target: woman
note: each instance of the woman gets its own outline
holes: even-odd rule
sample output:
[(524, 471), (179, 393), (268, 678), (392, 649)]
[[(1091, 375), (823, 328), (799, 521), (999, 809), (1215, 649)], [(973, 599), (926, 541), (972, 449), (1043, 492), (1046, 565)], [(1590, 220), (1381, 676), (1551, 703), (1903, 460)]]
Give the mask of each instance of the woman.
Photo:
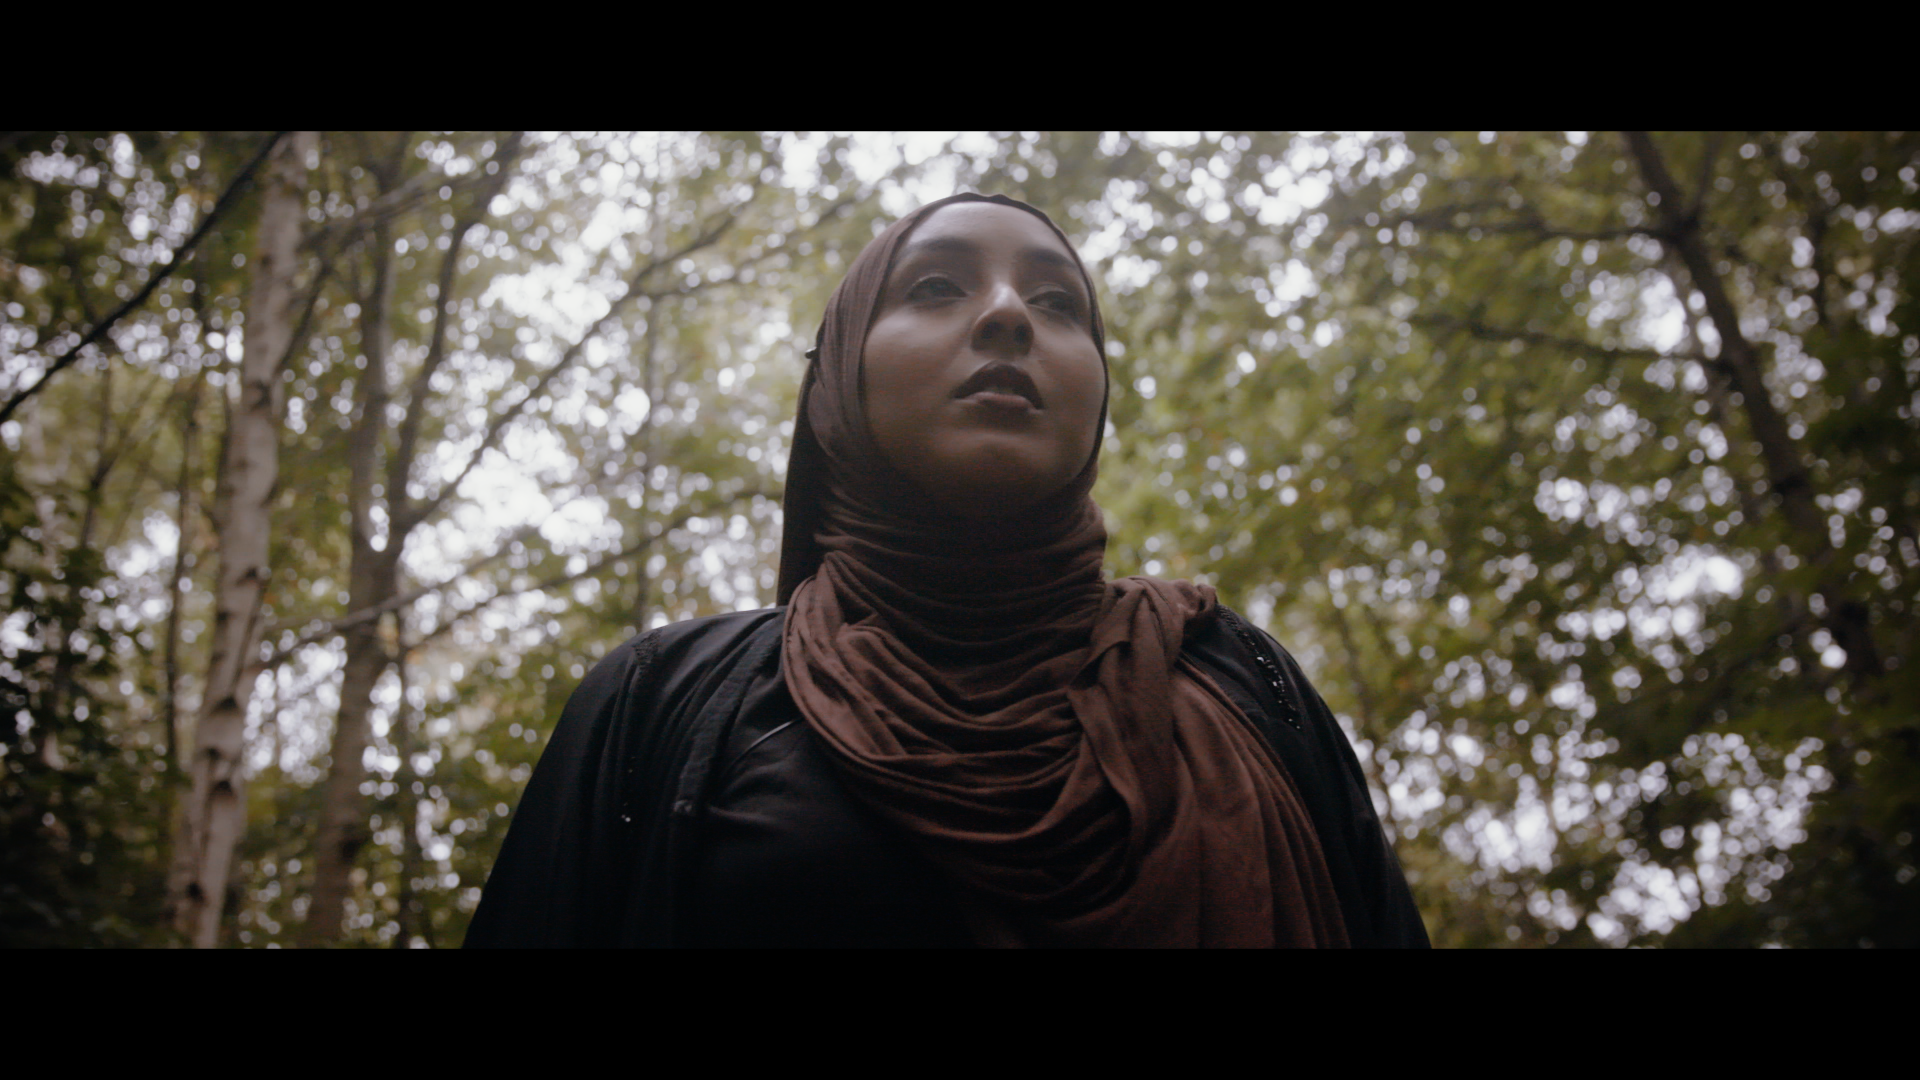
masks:
[(1105, 531), (1090, 494), (1108, 395), (1102, 323), (1089, 277), (1064, 235), (1039, 211), (1008, 198), (961, 195), (928, 205), (882, 232), (859, 257), (829, 303), (801, 396), (789, 470), (778, 608), (679, 623), (640, 636), (598, 665), (571, 699), (523, 798), (468, 935), (468, 945), (1424, 946), (1428, 940), (1343, 734), (1286, 652), (1190, 582), (1101, 578)]

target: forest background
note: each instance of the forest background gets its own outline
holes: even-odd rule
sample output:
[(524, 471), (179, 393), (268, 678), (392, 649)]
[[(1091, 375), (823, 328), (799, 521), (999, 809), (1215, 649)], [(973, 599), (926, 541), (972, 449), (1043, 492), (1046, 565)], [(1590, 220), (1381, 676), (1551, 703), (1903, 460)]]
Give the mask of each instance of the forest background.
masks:
[(529, 769), (573, 686), (605, 651), (660, 623), (771, 602), (796, 381), (829, 290), (867, 239), (905, 209), (956, 190), (1003, 191), (1048, 210), (1085, 252), (1110, 321), (1113, 409), (1096, 496), (1110, 518), (1109, 570), (1206, 580), (1295, 652), (1348, 731), (1437, 945), (1919, 945), (1920, 724), (1914, 605), (1920, 578), (1919, 138), (1910, 133), (1005, 133), (986, 135), (0, 132), (0, 940), (8, 946), (458, 944)]

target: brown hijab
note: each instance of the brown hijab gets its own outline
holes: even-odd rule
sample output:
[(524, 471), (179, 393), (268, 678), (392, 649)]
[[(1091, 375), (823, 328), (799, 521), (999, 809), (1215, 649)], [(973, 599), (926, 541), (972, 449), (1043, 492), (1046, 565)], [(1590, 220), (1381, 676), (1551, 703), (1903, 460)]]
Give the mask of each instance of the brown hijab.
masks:
[[(1039, 210), (1002, 196), (960, 195), (925, 206), (884, 231), (862, 252), (831, 299), (803, 389), (789, 470), (779, 596), (788, 606), (783, 639), (783, 676), (802, 713), (830, 751), (850, 792), (905, 831), (960, 888), (961, 906), (982, 945), (1345, 946), (1344, 925), (1310, 818), (1276, 754), (1210, 680), (1182, 658), (1183, 640), (1212, 619), (1216, 599), (1210, 587), (1138, 577), (1103, 583), (1104, 525), (1091, 496), (1098, 450), (1071, 484), (1021, 519), (988, 530), (953, 519), (887, 465), (870, 439), (861, 394), (861, 356), (897, 248), (923, 218), (950, 202), (985, 199), (1035, 214), (1072, 246)], [(1104, 356), (1104, 327), (1096, 306), (1090, 329)]]

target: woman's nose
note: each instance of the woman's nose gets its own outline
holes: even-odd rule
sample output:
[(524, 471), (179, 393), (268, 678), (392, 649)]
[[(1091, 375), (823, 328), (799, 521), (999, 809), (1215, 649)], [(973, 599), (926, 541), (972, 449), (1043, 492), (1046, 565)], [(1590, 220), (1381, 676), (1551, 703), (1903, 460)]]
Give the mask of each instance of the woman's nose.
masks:
[(989, 292), (987, 306), (976, 323), (974, 334), (974, 346), (981, 351), (1008, 351), (1023, 352), (1030, 348), (1033, 338), (1033, 326), (1025, 304), (1015, 289), (1009, 284), (994, 285)]

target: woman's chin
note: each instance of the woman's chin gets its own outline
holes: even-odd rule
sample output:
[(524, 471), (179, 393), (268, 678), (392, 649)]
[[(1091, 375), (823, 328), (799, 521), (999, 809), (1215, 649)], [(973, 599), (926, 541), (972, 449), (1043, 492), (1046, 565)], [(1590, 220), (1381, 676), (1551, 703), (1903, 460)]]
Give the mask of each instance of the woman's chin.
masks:
[(933, 509), (941, 514), (984, 523), (1013, 520), (1029, 512), (1072, 483), (1084, 464), (1084, 457), (1071, 462), (1054, 448), (1029, 445), (1031, 439), (970, 439), (970, 445), (927, 454), (915, 461), (910, 454), (895, 459), (913, 485), (926, 495)]

